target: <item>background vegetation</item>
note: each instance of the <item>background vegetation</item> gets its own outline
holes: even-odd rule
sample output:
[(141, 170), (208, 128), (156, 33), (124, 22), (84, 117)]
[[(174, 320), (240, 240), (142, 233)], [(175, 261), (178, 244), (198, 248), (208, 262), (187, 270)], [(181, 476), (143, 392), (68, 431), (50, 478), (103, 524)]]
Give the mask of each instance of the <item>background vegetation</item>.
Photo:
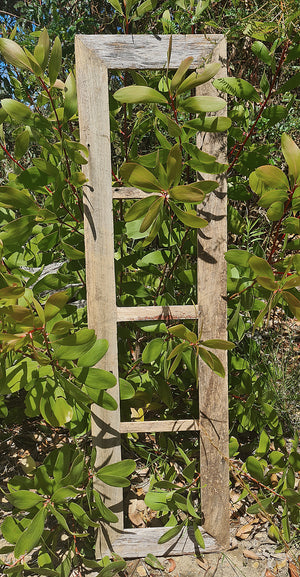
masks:
[[(197, 439), (184, 436), (175, 438), (131, 436), (126, 441), (123, 464), (94, 470), (94, 455), (89, 442), (91, 402), (113, 411), (117, 405), (107, 391), (116, 384), (113, 375), (92, 367), (104, 356), (109, 343), (99, 340), (87, 326), (86, 310), (82, 192), (86, 180), (79, 166), (87, 162), (87, 151), (79, 142), (73, 45), (75, 33), (120, 34), (143, 33), (168, 34), (223, 33), (228, 41), (228, 79), (213, 81), (221, 96), (228, 95), (228, 117), (221, 128), (228, 131), (228, 165), (222, 165), (195, 150), (195, 132), (208, 129), (209, 116), (185, 102), (184, 74), (170, 86), (164, 74), (116, 75), (111, 78), (111, 116), (114, 186), (123, 182), (141, 187), (145, 173), (151, 181), (150, 192), (169, 190), (172, 202), (160, 201), (152, 212), (123, 202), (115, 202), (117, 304), (125, 306), (144, 304), (192, 304), (195, 300), (196, 228), (203, 226), (193, 210), (209, 190), (194, 189), (198, 171), (207, 173), (207, 180), (214, 181), (215, 175), (226, 171), (228, 179), (228, 333), (235, 347), (229, 354), (231, 484), (239, 483), (250, 514), (262, 509), (270, 525), (270, 533), (283, 548), (299, 538), (299, 494), (297, 474), (300, 469), (297, 429), (299, 425), (299, 365), (297, 361), (299, 306), (299, 200), (300, 166), (299, 135), (299, 14), (292, 2), (211, 2), (165, 1), (57, 2), (36, 0), (29, 2), (6, 2), (1, 10), (0, 153), (1, 162), (0, 211), (1, 264), (0, 269), (0, 379), (1, 441), (6, 448), (10, 438), (26, 452), (26, 471), (14, 471), (3, 489), (14, 514), (5, 516), (1, 532), (9, 544), (3, 552), (14, 551), (16, 561), (3, 569), (3, 574), (69, 575), (73, 568), (96, 567), (102, 577), (121, 570), (126, 564), (122, 559), (94, 561), (95, 532), (100, 520), (113, 523), (116, 519), (93, 488), (93, 473), (108, 484), (127, 487), (136, 463), (147, 463), (151, 477), (146, 503), (173, 533), (187, 523), (197, 526), (201, 512)], [(193, 323), (170, 331), (167, 323), (140, 323), (120, 329), (121, 410), (123, 417), (158, 418), (197, 416), (196, 359), (198, 351), (214, 371), (223, 373), (215, 352), (208, 352), (193, 334)], [(128, 96), (128, 84), (155, 90), (161, 99), (141, 106), (141, 98)], [(35, 445), (33, 433), (41, 439), (60, 438), (61, 449)], [(190, 111), (199, 115), (195, 126), (191, 125)], [(170, 169), (173, 158), (184, 170)], [(185, 87), (193, 89), (192, 78)]]

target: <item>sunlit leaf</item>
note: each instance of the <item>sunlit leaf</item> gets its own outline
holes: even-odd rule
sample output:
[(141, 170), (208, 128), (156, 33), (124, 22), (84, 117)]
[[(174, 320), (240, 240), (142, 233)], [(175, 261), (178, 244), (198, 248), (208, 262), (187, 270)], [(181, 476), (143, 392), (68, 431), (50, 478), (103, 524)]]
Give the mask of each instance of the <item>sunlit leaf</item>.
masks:
[(170, 151), (168, 155), (167, 164), (167, 175), (168, 187), (172, 186), (173, 184), (176, 185), (179, 183), (182, 171), (182, 156), (179, 144), (176, 144)]
[(190, 66), (193, 61), (193, 57), (188, 57), (182, 61), (179, 66), (172, 79), (170, 87), (171, 92), (173, 92), (182, 81), (186, 73)]
[(183, 127), (191, 129), (198, 131), (211, 132), (221, 132), (225, 131), (229, 129), (232, 123), (230, 118), (226, 117), (203, 117), (205, 118), (198, 117), (198, 118), (188, 121), (183, 124)]
[(38, 543), (42, 535), (44, 529), (44, 525), (47, 513), (46, 509), (40, 509), (37, 514), (33, 518), (28, 526), (19, 538), (16, 544), (14, 552), (16, 559), (19, 559), (23, 555), (30, 552)]
[(59, 37), (56, 37), (54, 41), (50, 56), (48, 68), (49, 74), (50, 84), (52, 87), (55, 83), (61, 67), (62, 57), (62, 48), (61, 43)]
[(180, 221), (187, 226), (193, 228), (203, 228), (207, 226), (208, 222), (204, 219), (188, 211), (183, 211), (176, 206), (176, 204), (170, 201), (170, 205), (173, 211)]
[(275, 280), (272, 268), (268, 262), (264, 259), (260, 257), (254, 255), (249, 258), (249, 264), (251, 268), (254, 272), (256, 276), (267, 277), (268, 277), (273, 280)]
[(132, 85), (130, 86), (124, 87), (118, 90), (114, 94), (114, 98), (118, 101), (122, 103), (127, 103), (131, 104), (140, 103), (154, 103), (167, 104), (168, 102), (166, 98), (160, 93), (154, 89), (147, 86)]
[(288, 190), (289, 188), (289, 183), (287, 178), (283, 171), (278, 168), (278, 167), (270, 165), (265, 165), (255, 169), (255, 173), (259, 179), (261, 179), (264, 184), (275, 189), (279, 189)]
[(255, 102), (260, 102), (260, 95), (252, 85), (247, 81), (241, 78), (227, 77), (214, 80), (213, 84), (216, 89), (241, 99), (248, 100)]
[(215, 112), (222, 109), (226, 106), (226, 102), (221, 98), (217, 97), (203, 96), (194, 96), (188, 98), (184, 100), (181, 100), (179, 104), (179, 108), (187, 112), (195, 113), (202, 112)]
[(221, 64), (219, 61), (214, 63), (208, 64), (205, 68), (195, 72), (192, 72), (179, 86), (177, 90), (177, 94), (180, 94), (184, 92), (192, 89), (207, 82), (216, 75), (219, 70), (220, 70)]
[(129, 208), (124, 217), (125, 222), (131, 222), (135, 220), (139, 219), (144, 216), (150, 207), (154, 202), (156, 200), (157, 196), (153, 195), (150, 196), (142, 199), (136, 202)]
[(158, 544), (162, 544), (165, 543), (177, 535), (182, 531), (184, 524), (182, 523), (180, 524), (175, 526), (168, 530), (162, 535), (158, 541)]
[(300, 150), (299, 148), (290, 136), (285, 133), (281, 137), (281, 141), (282, 149), (284, 156), (289, 168), (289, 174), (294, 177), (294, 181), (296, 182), (300, 174)]
[(5, 60), (10, 64), (18, 68), (23, 68), (27, 69), (32, 70), (32, 67), (23, 49), (17, 43), (10, 39), (6, 38), (0, 38), (0, 51)]
[(154, 175), (148, 170), (142, 166), (136, 163), (128, 162), (123, 165), (120, 170), (120, 174), (123, 180), (128, 183), (132, 186), (135, 186), (146, 192), (158, 192), (162, 190), (162, 188), (160, 184)]

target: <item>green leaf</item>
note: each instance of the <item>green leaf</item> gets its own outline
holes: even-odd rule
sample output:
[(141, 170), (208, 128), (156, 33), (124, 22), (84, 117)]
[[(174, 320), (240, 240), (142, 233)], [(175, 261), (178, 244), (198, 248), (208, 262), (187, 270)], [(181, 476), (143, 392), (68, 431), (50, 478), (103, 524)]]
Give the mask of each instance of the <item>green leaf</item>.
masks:
[(157, 0), (146, 0), (140, 4), (136, 9), (133, 15), (132, 20), (136, 20), (142, 18), (146, 13), (155, 9), (157, 4)]
[(86, 389), (89, 390), (89, 393), (92, 393), (92, 389), (98, 391), (104, 389), (111, 388), (115, 386), (117, 381), (116, 377), (110, 372), (103, 369), (96, 368), (82, 367), (71, 368), (71, 371), (78, 380), (84, 384)]
[(168, 155), (167, 164), (167, 175), (168, 187), (172, 186), (173, 184), (177, 185), (179, 183), (182, 172), (182, 156), (179, 144), (176, 144), (170, 151)]
[(240, 78), (228, 77), (214, 80), (213, 84), (216, 89), (241, 99), (256, 102), (260, 102), (260, 95), (252, 85), (247, 81)]
[(65, 502), (63, 501), (77, 497), (82, 491), (71, 485), (66, 486), (58, 488), (53, 494), (50, 500), (54, 502), (52, 503), (61, 504)]
[(140, 228), (140, 232), (144, 232), (153, 224), (159, 213), (163, 205), (164, 201), (164, 197), (160, 196), (154, 201), (154, 202), (149, 209), (141, 224)]
[(289, 92), (300, 86), (300, 72), (298, 72), (288, 80), (279, 88), (277, 92), (282, 93)]
[(32, 72), (32, 67), (24, 51), (17, 43), (10, 39), (6, 38), (0, 38), (0, 51), (6, 62), (18, 68), (23, 68), (28, 69)]
[(260, 435), (259, 441), (259, 445), (257, 449), (256, 450), (256, 454), (261, 457), (264, 457), (262, 456), (266, 455), (269, 450), (270, 445), (270, 441), (269, 437), (264, 429), (263, 429)]
[(151, 103), (168, 104), (167, 99), (160, 93), (152, 88), (146, 86), (134, 85), (124, 87), (118, 90), (114, 93), (114, 98), (118, 101), (122, 103), (134, 104), (139, 103)]
[[(15, 120), (22, 123), (32, 117), (32, 112), (29, 107), (22, 103), (12, 99), (2, 99), (1, 104), (7, 114), (8, 114)], [(0, 41), (1, 43), (1, 38)]]
[(150, 363), (156, 360), (161, 354), (164, 344), (164, 340), (160, 338), (156, 338), (149, 342), (144, 349), (142, 355), (142, 361), (145, 363)]
[(182, 61), (179, 66), (172, 79), (170, 87), (171, 92), (175, 91), (178, 86), (182, 81), (186, 73), (190, 66), (193, 61), (193, 57), (188, 57)]
[(85, 353), (91, 349), (94, 344), (96, 340), (95, 332), (90, 329), (81, 329), (73, 334), (62, 338), (55, 341), (55, 358), (60, 359), (71, 360), (78, 359)]
[(173, 335), (179, 338), (187, 340), (191, 343), (196, 343), (198, 339), (196, 333), (193, 332), (186, 328), (183, 324), (179, 324), (172, 327), (168, 328), (168, 332)]
[(54, 41), (50, 56), (48, 68), (49, 73), (49, 77), (51, 88), (55, 83), (61, 67), (62, 59), (62, 48), (60, 40), (58, 36), (57, 36)]
[(167, 498), (169, 494), (167, 491), (161, 490), (157, 490), (153, 491), (151, 490), (146, 493), (145, 500), (146, 505), (152, 510), (157, 511), (162, 511), (166, 512), (170, 510), (169, 509), (167, 502)]
[(286, 190), (282, 190), (278, 189), (280, 190), (274, 190), (263, 193), (258, 203), (258, 205), (263, 207), (266, 208), (270, 207), (273, 203), (278, 203), (276, 202), (284, 203), (288, 198), (288, 193)]
[(256, 276), (264, 277), (268, 277), (274, 281), (275, 280), (272, 268), (268, 262), (264, 259), (260, 257), (254, 255), (249, 258), (249, 264), (251, 268), (254, 272)]
[(221, 132), (225, 131), (229, 129), (232, 123), (230, 118), (226, 117), (206, 117), (202, 118), (198, 117), (198, 118), (188, 121), (183, 124), (183, 128), (192, 129), (201, 132), (201, 131), (206, 132)]
[(15, 508), (26, 511), (30, 509), (43, 502), (44, 498), (40, 495), (26, 490), (21, 490), (19, 491), (14, 491), (13, 493), (5, 495), (7, 499)]
[(109, 347), (109, 342), (105, 339), (98, 339), (92, 347), (85, 353), (80, 356), (77, 363), (78, 367), (92, 367), (98, 363), (102, 359), (106, 353)]
[(153, 204), (157, 197), (156, 195), (152, 195), (148, 197), (147, 197), (136, 202), (132, 205), (126, 213), (124, 217), (125, 222), (130, 222), (139, 219), (145, 215), (149, 209), (152, 204)]
[(177, 91), (177, 95), (181, 94), (207, 82), (216, 75), (219, 70), (220, 70), (221, 64), (220, 62), (216, 62), (207, 65), (204, 69), (191, 73), (180, 85)]
[(125, 460), (112, 464), (104, 466), (96, 473), (97, 477), (102, 479), (103, 475), (108, 476), (112, 475), (114, 476), (127, 477), (135, 471), (136, 465), (135, 461), (131, 459), (125, 459)]
[(148, 170), (142, 166), (136, 163), (129, 162), (124, 164), (120, 169), (120, 174), (122, 178), (125, 182), (128, 182), (131, 186), (135, 186), (146, 192), (160, 192), (162, 189), (162, 187), (154, 175)]
[(180, 221), (187, 226), (193, 228), (203, 228), (207, 226), (208, 222), (204, 219), (195, 215), (193, 212), (187, 211), (183, 211), (177, 207), (174, 203), (170, 201), (169, 203), (173, 211)]
[(257, 276), (256, 279), (257, 283), (268, 290), (272, 291), (277, 290), (279, 285), (278, 284), (276, 281), (268, 277)]
[(199, 189), (191, 185), (181, 185), (173, 187), (170, 191), (170, 197), (175, 200), (179, 202), (190, 203), (197, 204), (203, 202), (206, 194)]
[(269, 107), (263, 110), (262, 117), (267, 119), (269, 120), (268, 124), (268, 128), (283, 120), (288, 114), (288, 108), (281, 105), (275, 105)]
[(260, 41), (255, 41), (252, 45), (251, 49), (254, 54), (262, 61), (266, 64), (268, 65), (272, 65), (273, 59), (269, 52), (268, 48)]
[(255, 478), (257, 480), (262, 483), (264, 483), (264, 473), (263, 468), (260, 462), (253, 456), (249, 456), (246, 461), (246, 464), (247, 470), (251, 476)]
[(123, 11), (120, 3), (119, 0), (108, 0), (109, 4), (121, 15), (123, 16)]
[(204, 112), (215, 112), (222, 109), (226, 106), (226, 101), (218, 97), (202, 96), (194, 96), (188, 98), (184, 100), (181, 100), (179, 104), (179, 108), (187, 112), (195, 113)]
[(44, 509), (40, 509), (28, 526), (19, 538), (16, 544), (14, 552), (14, 556), (18, 559), (23, 555), (30, 552), (39, 542), (43, 532), (47, 511)]
[(282, 298), (286, 301), (290, 309), (293, 314), (297, 319), (298, 320), (300, 320), (300, 301), (296, 296), (289, 292), (289, 291), (286, 290), (281, 293)]
[(84, 528), (86, 528), (90, 526), (93, 527), (99, 527), (99, 523), (96, 522), (91, 519), (80, 505), (74, 502), (69, 502), (68, 507), (76, 521)]
[(180, 524), (175, 526), (170, 529), (163, 534), (158, 541), (158, 544), (162, 544), (165, 543), (174, 537), (182, 531), (184, 524), (182, 523)]
[(287, 278), (282, 286), (282, 289), (285, 290), (296, 287), (300, 286), (300, 275), (292, 275)]
[(135, 390), (133, 386), (126, 380), (121, 378), (119, 378), (120, 398), (121, 402), (123, 400), (127, 400), (134, 397), (135, 394)]
[(93, 490), (93, 492), (95, 504), (99, 512), (101, 517), (106, 521), (110, 523), (114, 523), (118, 522), (118, 518), (110, 509), (105, 506), (101, 498), (99, 493), (95, 490)]
[(4, 538), (8, 543), (15, 544), (21, 535), (22, 535), (22, 531), (16, 521), (12, 516), (6, 516), (1, 524), (1, 531)]
[(275, 189), (279, 189), (288, 190), (290, 186), (287, 178), (283, 171), (278, 168), (278, 167), (270, 165), (265, 165), (256, 169), (255, 172), (256, 176), (266, 185)]
[(77, 111), (77, 100), (76, 81), (73, 72), (70, 72), (66, 80), (65, 85), (64, 92), (65, 96), (64, 107), (64, 121), (69, 120)]
[(146, 557), (144, 558), (144, 562), (148, 564), (150, 566), (155, 569), (158, 569), (162, 571), (165, 571), (165, 568), (160, 562), (153, 554), (149, 553), (148, 553)]
[[(122, 560), (117, 560), (119, 561), (114, 561), (112, 562), (101, 570), (97, 577), (112, 577), (121, 571), (125, 569), (126, 565), (126, 561)], [(110, 2), (113, 0), (109, 0)]]
[(235, 347), (234, 343), (233, 343), (229, 341), (218, 339), (211, 339), (209, 340), (201, 341), (202, 345), (210, 348), (224, 350), (231, 350)]
[(23, 155), (27, 152), (29, 145), (30, 140), (30, 136), (29, 131), (25, 129), (24, 131), (19, 134), (18, 135), (15, 140), (14, 157), (17, 160), (21, 159)]
[(281, 202), (276, 202), (271, 205), (267, 211), (267, 216), (271, 222), (279, 221), (280, 220), (284, 213), (284, 204)]
[(45, 304), (44, 310), (45, 312), (45, 320), (48, 321), (56, 316), (60, 311), (65, 306), (69, 299), (69, 295), (65, 292), (58, 292), (49, 296)]
[(203, 347), (199, 347), (199, 354), (201, 358), (211, 369), (211, 370), (219, 376), (223, 378), (225, 377), (225, 370), (221, 362), (215, 354), (202, 348)]
[(201, 531), (197, 524), (194, 522), (193, 521), (193, 526), (195, 538), (200, 548), (205, 550), (205, 544), (203, 536)]
[(40, 404), (40, 410), (43, 417), (48, 423), (55, 427), (64, 425), (72, 420), (73, 414), (73, 410), (64, 397), (57, 397), (56, 399), (49, 393), (41, 397)]
[(47, 67), (50, 49), (50, 42), (48, 33), (45, 27), (41, 32), (39, 38), (38, 43), (35, 47), (34, 52), (34, 56), (41, 67), (44, 72), (46, 68)]
[(8, 185), (4, 185), (0, 187), (0, 205), (6, 208), (12, 208), (20, 210), (31, 208), (32, 209), (37, 209), (34, 200), (26, 189), (21, 190)]
[(237, 249), (231, 249), (225, 253), (225, 259), (228, 263), (238, 265), (244, 267), (248, 267), (249, 259), (250, 259), (252, 255), (248, 252), (243, 250)]
[(287, 488), (282, 491), (283, 496), (287, 499), (288, 503), (292, 505), (300, 503), (300, 493), (297, 491), (291, 488)]
[(281, 137), (281, 143), (282, 149), (284, 156), (289, 168), (289, 174), (294, 178), (294, 182), (296, 182), (300, 175), (300, 150), (299, 148), (290, 136), (285, 133), (283, 133)]

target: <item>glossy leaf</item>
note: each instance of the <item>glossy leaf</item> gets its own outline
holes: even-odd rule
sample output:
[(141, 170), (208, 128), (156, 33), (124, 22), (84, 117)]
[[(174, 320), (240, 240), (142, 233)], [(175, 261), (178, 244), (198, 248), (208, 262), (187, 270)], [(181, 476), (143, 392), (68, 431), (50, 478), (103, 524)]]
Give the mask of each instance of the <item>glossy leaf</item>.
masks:
[(122, 166), (120, 170), (120, 174), (123, 180), (128, 183), (132, 186), (135, 186), (146, 192), (160, 192), (162, 188), (160, 184), (154, 175), (148, 170), (142, 166), (136, 163), (128, 162)]
[(44, 529), (44, 525), (47, 513), (45, 509), (40, 509), (31, 522), (19, 538), (16, 544), (14, 552), (15, 557), (18, 559), (23, 555), (30, 552), (39, 542), (42, 535)]
[(198, 525), (194, 522), (193, 521), (193, 526), (195, 538), (200, 548), (205, 550), (205, 544), (203, 536), (201, 531)]
[(215, 62), (207, 65), (205, 68), (195, 72), (192, 72), (179, 86), (177, 90), (177, 95), (181, 94), (186, 91), (192, 90), (194, 88), (207, 82), (216, 75), (219, 70), (220, 70), (221, 64), (220, 62)]
[(152, 88), (145, 86), (135, 85), (131, 85), (117, 90), (114, 94), (114, 98), (118, 101), (122, 103), (134, 104), (139, 103), (152, 103), (167, 104), (168, 102), (166, 98), (160, 93)]
[(63, 487), (61, 487), (56, 490), (53, 494), (51, 498), (51, 501), (56, 504), (61, 504), (70, 499), (77, 497), (82, 491), (71, 485)]
[(59, 37), (56, 37), (54, 41), (50, 56), (48, 68), (49, 73), (50, 85), (53, 86), (56, 81), (61, 67), (62, 59), (62, 48), (61, 43)]
[(278, 289), (278, 283), (273, 280), (273, 279), (269, 277), (257, 276), (256, 279), (257, 283), (268, 290), (273, 291)]
[(210, 348), (224, 350), (231, 350), (235, 347), (234, 343), (233, 343), (229, 341), (218, 339), (211, 339), (209, 340), (201, 341), (202, 345)]
[(19, 526), (15, 519), (11, 516), (6, 516), (1, 524), (1, 532), (4, 538), (8, 543), (15, 544), (21, 535), (22, 531)]
[(170, 191), (170, 197), (175, 200), (179, 202), (188, 203), (198, 204), (204, 201), (205, 193), (197, 188), (190, 185), (180, 185), (173, 187)]
[(153, 223), (157, 217), (162, 207), (164, 202), (164, 198), (160, 196), (154, 202), (149, 209), (141, 224), (140, 228), (140, 232), (145, 232)]
[(105, 339), (98, 339), (90, 349), (85, 353), (80, 356), (77, 363), (78, 367), (92, 367), (98, 363), (102, 359), (106, 353), (109, 347), (109, 342)]
[(188, 121), (183, 124), (183, 127), (195, 130), (201, 132), (201, 131), (206, 132), (223, 132), (229, 129), (232, 123), (230, 118), (226, 117), (208, 117), (200, 118), (201, 117)]
[(14, 208), (20, 210), (21, 212), (25, 209), (35, 209), (36, 205), (32, 197), (27, 190), (21, 190), (17, 188), (8, 185), (0, 186), (0, 204), (6, 208)]
[(69, 299), (69, 295), (65, 292), (59, 292), (53, 294), (49, 296), (45, 304), (45, 309), (44, 307), (45, 315), (45, 320), (48, 321), (56, 316), (60, 311), (60, 310), (64, 308)]
[(65, 93), (64, 110), (64, 121), (69, 120), (77, 111), (77, 99), (76, 82), (74, 74), (71, 71), (66, 79), (64, 93)]
[(97, 577), (112, 577), (125, 569), (126, 565), (126, 561), (122, 560), (117, 560), (119, 561), (114, 561), (102, 569), (99, 573)]
[(288, 190), (289, 188), (289, 183), (287, 178), (283, 171), (278, 168), (278, 167), (270, 165), (265, 165), (255, 169), (255, 173), (259, 179), (261, 179), (264, 184), (275, 189), (279, 189)]
[(184, 524), (182, 523), (180, 524), (175, 526), (170, 529), (163, 534), (158, 541), (158, 544), (162, 544), (167, 542), (171, 539), (173, 538), (181, 532), (183, 528)]
[(102, 500), (98, 491), (94, 490), (93, 489), (93, 493), (95, 504), (99, 512), (101, 517), (106, 521), (111, 523), (115, 523), (118, 522), (118, 518), (110, 509), (105, 506)]
[(193, 332), (186, 328), (183, 324), (179, 324), (169, 328), (168, 331), (171, 334), (179, 338), (187, 340), (191, 343), (196, 343), (198, 339), (197, 335)]
[(264, 44), (260, 41), (255, 41), (252, 45), (251, 49), (254, 54), (262, 61), (267, 65), (271, 65), (273, 61), (273, 59), (269, 52), (269, 51), (265, 44)]
[(298, 320), (300, 320), (300, 301), (295, 295), (288, 291), (283, 291), (281, 294), (282, 298), (286, 301), (291, 311), (297, 319)]
[(223, 378), (225, 377), (225, 370), (221, 362), (215, 354), (201, 347), (199, 347), (199, 355), (204, 362), (211, 368), (211, 370), (219, 376)]
[(171, 92), (173, 92), (179, 86), (182, 81), (186, 73), (193, 61), (193, 57), (188, 57), (182, 61), (179, 66), (172, 79), (170, 87)]
[(246, 267), (248, 266), (249, 260), (252, 255), (248, 252), (243, 250), (237, 249), (231, 249), (225, 253), (225, 260), (229, 263), (241, 266)]
[(44, 498), (40, 495), (26, 490), (22, 490), (18, 491), (14, 491), (13, 493), (5, 495), (7, 499), (15, 508), (26, 511), (30, 509), (43, 502)]
[(125, 222), (131, 222), (135, 220), (139, 219), (144, 216), (156, 199), (157, 197), (156, 195), (152, 195), (150, 196), (142, 199), (136, 202), (130, 207), (126, 213), (124, 218)]
[(145, 363), (150, 363), (156, 360), (161, 354), (164, 344), (164, 340), (160, 338), (156, 338), (149, 342), (144, 349), (142, 355), (142, 361)]
[(201, 96), (193, 96), (179, 102), (179, 108), (187, 112), (193, 113), (208, 112), (215, 112), (222, 109), (226, 106), (226, 102), (221, 98), (217, 97)]
[(204, 219), (188, 211), (183, 211), (176, 206), (175, 203), (171, 202), (170, 201), (170, 205), (173, 211), (180, 221), (187, 226), (193, 228), (203, 228), (207, 226), (208, 222)]
[(76, 521), (84, 528), (90, 527), (98, 527), (99, 523), (96, 522), (91, 519), (80, 505), (74, 502), (69, 502), (68, 507)]
[(6, 62), (18, 68), (24, 68), (32, 71), (32, 67), (23, 49), (17, 43), (10, 39), (6, 38), (0, 38), (0, 51)]
[(41, 31), (37, 45), (35, 47), (34, 52), (34, 56), (38, 62), (41, 67), (43, 71), (45, 71), (48, 61), (50, 49), (50, 41), (48, 33), (46, 29), (45, 28)]
[(15, 120), (19, 122), (25, 121), (32, 117), (32, 112), (29, 107), (22, 103), (12, 99), (2, 99), (1, 104), (7, 114), (8, 114)]
[(144, 558), (144, 562), (146, 563), (155, 569), (158, 569), (164, 572), (165, 568), (161, 563), (153, 554), (149, 553), (148, 553), (146, 557)]
[(263, 193), (258, 203), (262, 207), (266, 208), (270, 207), (273, 203), (279, 203), (277, 202), (284, 203), (288, 198), (288, 193), (287, 191), (278, 189), (279, 190), (274, 190)]
[(256, 276), (265, 277), (267, 277), (273, 280), (274, 280), (274, 275), (272, 269), (272, 268), (268, 262), (264, 259), (260, 257), (254, 255), (249, 258), (249, 264), (251, 268), (254, 272)]
[(300, 150), (299, 148), (290, 136), (284, 133), (281, 137), (281, 141), (282, 149), (284, 156), (289, 168), (289, 174), (294, 178), (294, 182), (296, 182), (300, 175)]
[(176, 185), (179, 183), (182, 171), (182, 156), (179, 144), (176, 144), (170, 151), (168, 156), (167, 163), (167, 175), (168, 187), (171, 187), (173, 184)]
[(260, 482), (264, 483), (264, 472), (261, 463), (253, 456), (249, 456), (246, 461), (246, 464), (247, 470), (250, 474), (253, 477)]

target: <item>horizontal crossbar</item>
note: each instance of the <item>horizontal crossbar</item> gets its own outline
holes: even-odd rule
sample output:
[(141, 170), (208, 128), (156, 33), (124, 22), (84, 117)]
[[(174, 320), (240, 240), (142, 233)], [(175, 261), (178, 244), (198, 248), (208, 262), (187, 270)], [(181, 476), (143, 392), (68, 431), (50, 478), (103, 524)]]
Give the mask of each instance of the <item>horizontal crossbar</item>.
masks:
[(141, 433), (164, 432), (189, 431), (196, 431), (200, 430), (199, 421), (194, 419), (188, 419), (184, 420), (176, 420), (152, 421), (120, 422), (120, 433)]
[(198, 305), (175, 305), (173, 306), (161, 306), (129, 307), (117, 307), (117, 322), (127, 322), (132, 321), (136, 322), (141, 321), (155, 320), (160, 321), (183, 319), (198, 319), (199, 315)]
[[(122, 199), (126, 200), (135, 199), (142, 199), (150, 195), (147, 193), (139, 189), (131, 187), (121, 187), (119, 188), (112, 188), (112, 193), (113, 199), (117, 199), (121, 200)], [(159, 195), (159, 193), (152, 193), (150, 194), (155, 194)]]

